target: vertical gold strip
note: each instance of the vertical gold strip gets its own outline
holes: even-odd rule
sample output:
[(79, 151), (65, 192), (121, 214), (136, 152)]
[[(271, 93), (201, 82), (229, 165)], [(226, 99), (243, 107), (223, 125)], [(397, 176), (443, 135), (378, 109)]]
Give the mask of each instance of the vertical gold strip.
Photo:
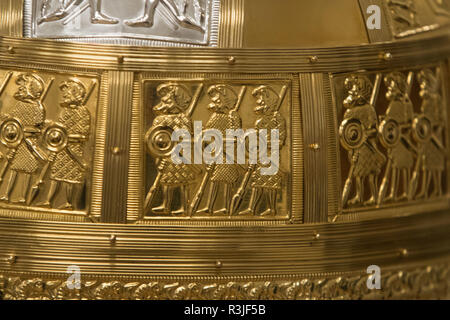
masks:
[(340, 167), (338, 169), (339, 157), (339, 144), (337, 130), (337, 111), (334, 104), (331, 86), (331, 80), (330, 75), (325, 75), (323, 84), (324, 90), (324, 97), (326, 105), (325, 118), (327, 127), (328, 139), (327, 146), (328, 146), (327, 169), (328, 179), (327, 183), (328, 191), (328, 217), (338, 214), (340, 197), (339, 196), (338, 180)]
[(142, 93), (142, 87), (143, 83), (140, 76), (139, 80), (135, 81), (133, 91), (133, 104), (131, 120), (131, 131), (129, 167), (128, 201), (127, 204), (127, 220), (135, 220), (138, 218), (143, 202), (143, 191), (144, 187), (143, 183), (145, 180), (142, 176), (144, 161), (144, 148), (142, 136), (144, 119), (143, 115), (144, 113), (142, 101), (143, 100)]
[(108, 112), (106, 134), (104, 175), (103, 178), (103, 200), (101, 217), (101, 221), (107, 223), (126, 223), (127, 218), (128, 170), (130, 147), (131, 117), (133, 102), (132, 98), (134, 74), (130, 72), (110, 71), (108, 75), (108, 85), (109, 89), (108, 102)]
[(223, 0), (221, 5), (220, 14), (219, 45), (218, 43), (219, 48), (242, 48), (243, 44), (243, 36), (244, 12), (244, 4), (245, 0)]
[(291, 114), (292, 138), (292, 160), (291, 167), (292, 165), (291, 187), (292, 185), (291, 194), (292, 192), (291, 199), (292, 221), (295, 223), (303, 223), (304, 217), (303, 197), (304, 191), (304, 163), (303, 159), (304, 149), (303, 135), (302, 128), (303, 124), (302, 119), (303, 116), (301, 110), (300, 99), (299, 76), (294, 74), (294, 78), (292, 92)]
[(328, 168), (328, 138), (326, 133), (328, 128), (326, 118), (326, 103), (324, 93), (324, 74), (300, 74), (300, 87), (302, 107), (304, 118), (305, 159), (305, 194), (304, 223), (328, 222), (328, 173), (323, 172)]
[(0, 36), (22, 37), (23, 33), (23, 12), (24, 0), (0, 0)]
[(108, 89), (109, 87), (108, 74), (106, 71), (101, 78), (98, 113), (96, 140), (96, 145), (94, 157), (94, 165), (92, 175), (92, 197), (91, 216), (100, 217), (101, 213), (103, 190), (103, 175), (105, 155), (106, 131), (106, 124), (108, 105)]

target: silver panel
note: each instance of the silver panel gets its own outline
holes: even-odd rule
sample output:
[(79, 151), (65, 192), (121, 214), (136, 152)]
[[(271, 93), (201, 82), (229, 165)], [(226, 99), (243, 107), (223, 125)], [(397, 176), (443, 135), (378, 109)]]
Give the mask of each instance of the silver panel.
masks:
[[(48, 38), (63, 41), (75, 41), (93, 43), (119, 44), (143, 46), (217, 46), (220, 0), (93, 0), (25, 0), (24, 25), (25, 36), (35, 38)], [(138, 20), (147, 14), (146, 19)]]

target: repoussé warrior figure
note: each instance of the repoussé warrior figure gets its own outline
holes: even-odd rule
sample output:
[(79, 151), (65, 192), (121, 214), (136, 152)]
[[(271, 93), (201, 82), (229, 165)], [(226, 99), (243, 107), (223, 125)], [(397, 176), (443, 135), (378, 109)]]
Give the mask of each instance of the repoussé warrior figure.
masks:
[[(160, 206), (152, 208), (153, 214), (179, 214), (187, 212), (189, 200), (189, 193), (188, 186), (194, 182), (196, 172), (192, 165), (183, 163), (177, 164), (173, 162), (170, 155), (159, 155), (156, 159), (157, 169), (159, 177), (159, 185), (162, 187), (163, 201)], [(157, 128), (169, 128), (173, 131), (178, 130), (187, 130), (192, 136), (193, 128), (190, 118), (185, 113), (189, 107), (192, 98), (185, 86), (175, 83), (167, 83), (158, 86), (157, 93), (161, 98), (160, 103), (154, 106), (153, 110), (157, 115), (153, 121), (152, 126), (147, 133), (151, 132)], [(174, 192), (176, 188), (180, 188), (180, 197), (181, 207), (177, 210), (172, 212), (172, 207)], [(148, 145), (152, 141), (146, 141)]]
[[(431, 69), (425, 69), (420, 72), (417, 77), (420, 84), (420, 95), (422, 99), (421, 112), (420, 118), (425, 120), (422, 122), (430, 124), (420, 130), (424, 133), (425, 139), (419, 141), (419, 154), (421, 158), (422, 182), (422, 186), (415, 198), (426, 198), (430, 196), (442, 196), (442, 177), (445, 167), (445, 149), (442, 138), (445, 127), (445, 120), (443, 101), (439, 91), (439, 85), (440, 81)], [(433, 183), (433, 192), (429, 194), (431, 183)]]
[(172, 16), (179, 24), (204, 32), (205, 30), (203, 25), (204, 15), (204, 11), (197, 0), (193, 0), (194, 8), (194, 15), (195, 19), (189, 17), (187, 12), (188, 6), (188, 1), (184, 0), (181, 8), (178, 7), (174, 0), (144, 0), (145, 2), (144, 15), (136, 19), (130, 20), (125, 21), (125, 25), (126, 24), (133, 27), (149, 27), (153, 26), (155, 13), (158, 6), (160, 4), (164, 5), (169, 11)]
[[(362, 204), (364, 196), (364, 186), (367, 179), (370, 191), (370, 198), (364, 203), (367, 205), (375, 204), (377, 199), (377, 179), (383, 166), (386, 162), (386, 158), (380, 151), (377, 145), (377, 141), (378, 121), (376, 112), (374, 108), (370, 103), (373, 87), (368, 77), (357, 75), (346, 78), (344, 85), (348, 92), (348, 96), (344, 100), (343, 105), (346, 109), (340, 129), (341, 141), (344, 148), (348, 150), (348, 156), (351, 167), (343, 191), (343, 206)], [(355, 182), (355, 197), (349, 201), (348, 198), (353, 178)]]
[[(208, 166), (206, 170), (210, 170), (210, 190), (207, 199), (207, 203), (205, 208), (199, 211), (199, 213), (218, 214), (229, 214), (233, 187), (239, 178), (239, 166), (236, 164), (219, 163)], [(240, 129), (242, 126), (241, 119), (235, 107), (238, 100), (238, 97), (232, 87), (228, 85), (215, 85), (210, 87), (208, 91), (211, 101), (208, 107), (212, 114), (206, 124), (205, 129), (214, 129), (220, 131), (225, 138), (227, 129)], [(224, 207), (214, 212), (214, 207), (219, 189), (221, 184), (224, 188)], [(227, 157), (225, 144), (222, 151), (224, 156)]]
[(41, 167), (41, 162), (46, 160), (44, 154), (37, 144), (39, 135), (40, 135), (45, 121), (46, 113), (44, 108), (41, 102), (41, 98), (45, 90), (43, 80), (36, 74), (27, 73), (18, 75), (16, 81), (18, 88), (13, 97), (18, 101), (13, 107), (7, 109), (3, 117), (7, 123), (2, 124), (4, 127), (2, 141), (9, 149), (7, 156), (9, 164), (10, 173), (5, 192), (0, 199), (4, 201), (9, 201), (10, 195), (16, 183), (17, 179), (23, 176), (24, 180), (24, 185), (20, 190), (18, 202), (25, 203), (32, 175)]
[(47, 143), (50, 153), (48, 161), (50, 162), (50, 186), (43, 205), (50, 206), (61, 184), (65, 186), (65, 198), (66, 202), (59, 208), (64, 209), (72, 209), (74, 206), (74, 186), (81, 186), (85, 181), (86, 170), (83, 158), (85, 149), (84, 145), (88, 138), (90, 132), (91, 118), (90, 112), (84, 104), (85, 102), (87, 93), (85, 85), (79, 79), (73, 78), (60, 84), (61, 96), (62, 99), (60, 104), (63, 109), (59, 115), (56, 125), (45, 135), (45, 139), (49, 140)]
[[(399, 72), (394, 72), (387, 75), (384, 79), (385, 84), (387, 88), (386, 99), (390, 102), (381, 125), (381, 140), (387, 150), (388, 164), (384, 179), (390, 183), (390, 192), (388, 196), (384, 198), (385, 190), (380, 190), (379, 202), (385, 201), (386, 202), (391, 201), (404, 200), (408, 199), (408, 190), (410, 183), (411, 172), (414, 165), (414, 152), (415, 148), (410, 139), (411, 135), (412, 120), (414, 116), (413, 105), (409, 97), (409, 86), (405, 75)], [(403, 177), (402, 195), (398, 196), (399, 184), (400, 177)], [(381, 189), (388, 188), (384, 180)]]
[[(278, 94), (272, 87), (263, 85), (255, 89), (252, 94), (256, 100), (256, 104), (254, 111), (258, 118), (255, 122), (254, 128), (258, 131), (258, 135), (262, 134), (262, 130), (267, 133), (266, 139), (267, 143), (267, 153), (275, 152), (271, 147), (273, 143), (271, 136), (271, 130), (278, 130), (278, 142), (279, 150), (285, 143), (287, 132), (286, 121), (279, 111), (283, 97)], [(256, 215), (257, 207), (261, 200), (262, 196), (266, 196), (267, 208), (259, 214), (262, 216), (275, 216), (277, 213), (277, 203), (278, 193), (282, 187), (282, 182), (283, 174), (279, 167), (274, 174), (269, 174), (265, 175), (261, 173), (262, 169), (274, 165), (273, 163), (263, 164), (260, 159), (253, 169), (251, 176), (251, 185), (252, 191), (249, 203), (248, 208), (240, 212), (239, 215)]]
[[(54, 0), (44, 0), (41, 7), (41, 16), (37, 23), (39, 24), (46, 22), (58, 21), (67, 17), (71, 14), (80, 14), (89, 7), (91, 11), (91, 23), (96, 24), (117, 24), (120, 20), (110, 17), (102, 12), (102, 0), (58, 0), (59, 3), (53, 11), (49, 11), (54, 8), (52, 7), (55, 2)], [(79, 10), (75, 13), (74, 10)]]

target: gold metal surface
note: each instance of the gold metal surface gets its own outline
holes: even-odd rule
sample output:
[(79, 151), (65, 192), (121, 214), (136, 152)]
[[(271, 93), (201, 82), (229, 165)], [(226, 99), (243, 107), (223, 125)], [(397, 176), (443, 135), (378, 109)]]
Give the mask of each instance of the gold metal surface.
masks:
[[(448, 298), (449, 294), (450, 214), (449, 138), (450, 41), (448, 1), (372, 1), (382, 9), (381, 30), (367, 30), (367, 1), (283, 1), (283, 5), (267, 0), (225, 0), (220, 3), (217, 47), (147, 47), (31, 39), (23, 36), (23, 1), (0, 0), (0, 298), (10, 299), (342, 299)], [(279, 172), (267, 177), (259, 173), (267, 164), (247, 160), (241, 164), (173, 163), (171, 157), (175, 144), (169, 137), (180, 128), (193, 135), (198, 121), (202, 122), (201, 130), (214, 129), (223, 134), (230, 129), (279, 130)], [(381, 268), (381, 290), (369, 290), (367, 268), (375, 264)], [(67, 287), (67, 269), (73, 265), (81, 270), (81, 288), (74, 290)], [(208, 146), (200, 143), (202, 152)]]

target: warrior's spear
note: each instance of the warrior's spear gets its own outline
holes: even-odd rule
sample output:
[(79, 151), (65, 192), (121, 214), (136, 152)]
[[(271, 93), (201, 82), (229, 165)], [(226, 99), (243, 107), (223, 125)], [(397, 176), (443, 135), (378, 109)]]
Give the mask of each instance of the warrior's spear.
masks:
[[(162, 173), (158, 172), (153, 184), (149, 190), (146, 196), (144, 204), (144, 209), (139, 218), (142, 219), (149, 210), (155, 196), (160, 183), (160, 181), (162, 177)], [(192, 116), (201, 94), (204, 86), (203, 84), (200, 84), (196, 91), (194, 96), (191, 101), (191, 103), (187, 110), (186, 109), (185, 115), (189, 118)]]
[[(417, 190), (418, 185), (419, 171), (422, 160), (423, 152), (423, 146), (422, 148), (418, 147), (419, 152), (416, 161), (411, 181), (408, 192), (408, 200), (412, 200)], [(439, 67), (437, 70), (437, 80), (438, 82), (437, 87), (441, 86), (440, 85), (441, 77), (441, 70)], [(431, 137), (434, 142), (438, 142), (439, 140), (435, 137), (433, 133), (432, 132), (432, 137)], [(443, 148), (440, 143), (436, 143), (438, 147), (442, 150)]]
[[(48, 160), (45, 165), (41, 171), (39, 176), (37, 180), (33, 185), (31, 189), (27, 200), (27, 204), (29, 205), (35, 198), (39, 191), (41, 186), (44, 182), (44, 179), (47, 173), (50, 166), (50, 164), (54, 161)], [(89, 100), (97, 84), (97, 80), (92, 80), (92, 82), (84, 99), (82, 102), (82, 105), (86, 105)], [(42, 102), (45, 98), (45, 97), (46, 93), (43, 95)], [(73, 159), (76, 160), (78, 159)]]
[[(383, 201), (385, 198), (387, 190), (387, 186), (389, 181), (389, 175), (392, 171), (392, 159), (390, 158), (389, 157), (384, 177), (381, 184), (377, 201), (377, 204), (380, 205)], [(408, 75), (406, 93), (408, 97), (410, 96), (413, 82), (414, 74), (414, 72), (410, 72)], [(402, 129), (405, 126), (401, 126)]]
[[(233, 197), (231, 203), (229, 216), (231, 217), (241, 204), (244, 194), (251, 176), (254, 171), (256, 167), (256, 165), (254, 164), (250, 164), (244, 177), (239, 188), (236, 193)], [(279, 95), (279, 99), (277, 107), (277, 110), (279, 110), (283, 102), (286, 95), (287, 89), (287, 85), (283, 86)]]
[[(215, 163), (213, 163), (209, 169), (205, 174), (203, 178), (199, 188), (194, 198), (190, 207), (190, 216), (192, 217), (193, 214), (197, 211), (209, 180), (211, 174), (214, 169), (215, 165)], [(246, 91), (246, 86), (242, 86), (241, 90), (238, 97), (236, 104), (232, 111), (237, 112), (239, 109), (242, 103), (242, 101)]]

